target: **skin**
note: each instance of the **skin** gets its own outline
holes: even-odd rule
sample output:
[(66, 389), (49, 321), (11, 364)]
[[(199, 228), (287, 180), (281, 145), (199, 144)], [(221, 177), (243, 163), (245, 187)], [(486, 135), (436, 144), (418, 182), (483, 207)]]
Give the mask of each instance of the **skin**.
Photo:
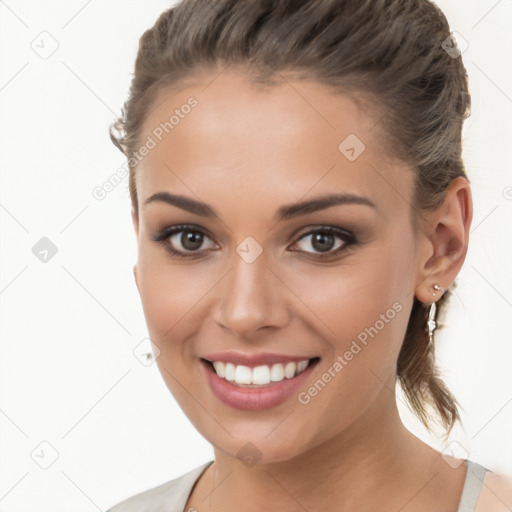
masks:
[[(151, 339), (161, 352), (156, 361), (166, 384), (194, 426), (214, 447), (215, 461), (198, 480), (186, 506), (201, 511), (305, 510), (433, 512), (457, 511), (466, 471), (466, 464), (448, 464), (438, 452), (415, 437), (402, 425), (396, 405), (395, 390), (396, 363), (414, 298), (429, 304), (440, 297), (432, 295), (434, 283), (445, 289), (454, 281), (465, 260), (472, 214), (471, 186), (463, 177), (452, 180), (442, 206), (422, 218), (420, 229), (414, 229), (410, 216), (414, 175), (407, 163), (390, 160), (382, 148), (377, 117), (345, 95), (335, 95), (317, 82), (285, 82), (268, 89), (252, 84), (241, 70), (229, 69), (221, 73), (205, 72), (182, 88), (164, 90), (154, 102), (141, 133), (141, 141), (193, 95), (199, 104), (146, 156), (137, 169), (138, 210), (131, 212), (139, 250), (134, 273)], [(309, 404), (300, 404), (295, 396), (278, 406), (260, 411), (239, 411), (220, 402), (209, 388), (197, 358), (216, 351), (268, 352), (321, 357), (305, 389), (325, 373), (365, 327), (372, 326), (396, 301), (403, 307)], [(281, 206), (335, 191), (353, 193), (373, 200), (377, 209), (362, 205), (340, 205), (277, 223), (272, 218)], [(198, 258), (176, 259), (150, 237), (160, 230), (176, 224), (190, 224), (206, 233)], [(305, 234), (326, 225), (354, 232), (357, 242), (330, 260), (320, 261), (319, 250)], [(211, 205), (219, 217), (204, 218), (163, 202), (143, 203), (154, 193), (163, 191), (184, 195)], [(367, 147), (355, 161), (349, 161), (337, 148), (349, 134), (355, 134)], [(254, 237), (264, 252), (249, 264), (235, 250), (247, 236)], [(249, 468), (236, 455), (249, 442), (257, 448), (259, 460)], [(187, 253), (178, 236), (172, 237), (174, 249)], [(335, 236), (336, 249), (345, 241)]]

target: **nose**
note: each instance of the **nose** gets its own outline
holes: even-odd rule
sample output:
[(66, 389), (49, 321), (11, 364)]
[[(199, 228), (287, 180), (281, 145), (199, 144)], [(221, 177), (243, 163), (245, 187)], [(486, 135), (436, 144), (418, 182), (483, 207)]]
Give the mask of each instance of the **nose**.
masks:
[(219, 284), (217, 298), (212, 314), (214, 322), (223, 329), (240, 338), (251, 339), (270, 332), (285, 325), (289, 319), (289, 309), (287, 301), (287, 288), (281, 279), (267, 265), (267, 261), (263, 254), (254, 261), (249, 263), (235, 253), (232, 260), (233, 264), (227, 276)]

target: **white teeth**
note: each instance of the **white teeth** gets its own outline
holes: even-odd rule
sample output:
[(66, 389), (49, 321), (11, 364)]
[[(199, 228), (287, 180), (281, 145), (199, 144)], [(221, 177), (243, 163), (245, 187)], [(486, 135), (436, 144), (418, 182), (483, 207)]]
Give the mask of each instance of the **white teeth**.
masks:
[(298, 363), (297, 368), (297, 373), (300, 373), (305, 370), (308, 364), (308, 361), (302, 361)]
[(226, 363), (225, 366), (225, 379), (229, 381), (234, 381), (235, 379), (235, 365), (231, 363)]
[(270, 372), (270, 380), (273, 382), (278, 382), (283, 380), (285, 376), (283, 364), (277, 363), (279, 364), (276, 364), (272, 365)]
[(270, 377), (270, 368), (266, 365), (253, 368), (252, 373), (252, 377), (251, 382), (252, 384), (263, 385), (269, 384), (271, 380)]
[(225, 378), (226, 376), (226, 367), (225, 363), (218, 361), (217, 361), (213, 363), (213, 365), (218, 376)]
[(237, 365), (239, 366), (236, 366), (235, 375), (235, 382), (239, 384), (251, 384), (252, 377), (252, 373), (251, 368), (246, 366), (241, 365)]
[(285, 377), (289, 379), (294, 377), (296, 372), (297, 366), (298, 365), (294, 362), (288, 362), (285, 367), (284, 369)]
[(290, 379), (303, 372), (308, 366), (310, 360), (304, 360), (297, 363), (293, 362), (284, 363), (276, 363), (271, 366), (267, 365), (261, 365), (253, 368), (242, 365), (235, 365), (232, 363), (225, 363), (221, 361), (217, 361), (213, 362), (213, 366), (218, 376), (241, 386), (265, 386), (273, 382), (279, 382), (284, 380), (285, 378)]

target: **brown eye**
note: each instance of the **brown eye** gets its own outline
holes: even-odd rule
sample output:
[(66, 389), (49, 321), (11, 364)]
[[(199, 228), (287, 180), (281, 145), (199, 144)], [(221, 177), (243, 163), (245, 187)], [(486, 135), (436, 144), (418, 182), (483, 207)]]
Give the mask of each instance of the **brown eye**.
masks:
[(301, 236), (298, 242), (293, 246), (295, 247), (302, 243), (303, 247), (300, 251), (321, 257), (331, 257), (347, 249), (351, 245), (355, 243), (355, 236), (349, 232), (336, 228), (328, 226), (324, 227), (308, 232)]
[(204, 235), (200, 233), (196, 232), (188, 231), (182, 231), (181, 237), (178, 237), (179, 241), (184, 249), (190, 251), (194, 251), (200, 248), (202, 244), (204, 239)]
[[(153, 236), (152, 240), (162, 245), (171, 255), (179, 258), (194, 257), (198, 257), (209, 248), (213, 248), (215, 245), (211, 240), (209, 236), (199, 229), (181, 225), (168, 227)], [(204, 246), (206, 240), (210, 240), (211, 244)]]
[(316, 250), (321, 252), (325, 252), (333, 249), (335, 242), (335, 236), (331, 234), (320, 233), (316, 233), (310, 236), (312, 236), (311, 242), (311, 246)]

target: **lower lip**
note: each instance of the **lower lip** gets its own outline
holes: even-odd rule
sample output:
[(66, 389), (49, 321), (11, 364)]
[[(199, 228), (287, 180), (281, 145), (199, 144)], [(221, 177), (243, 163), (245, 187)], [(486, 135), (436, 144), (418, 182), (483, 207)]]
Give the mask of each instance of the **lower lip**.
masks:
[(225, 404), (237, 409), (246, 410), (260, 410), (274, 407), (279, 405), (287, 400), (301, 388), (318, 362), (315, 358), (302, 373), (291, 379), (286, 378), (282, 381), (268, 384), (268, 386), (257, 388), (239, 387), (218, 376), (210, 366), (210, 365), (203, 360), (200, 361), (207, 380), (213, 393)]

